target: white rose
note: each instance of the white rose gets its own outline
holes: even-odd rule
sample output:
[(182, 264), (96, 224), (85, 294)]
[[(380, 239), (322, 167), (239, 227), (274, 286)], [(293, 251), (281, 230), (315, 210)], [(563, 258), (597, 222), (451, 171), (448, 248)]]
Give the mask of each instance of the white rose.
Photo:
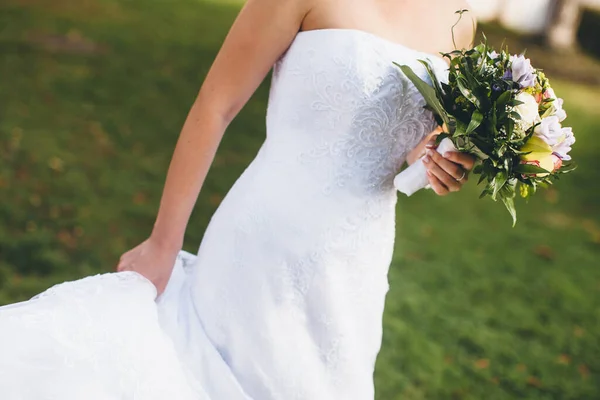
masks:
[(515, 99), (523, 103), (516, 107), (515, 110), (521, 117), (519, 123), (524, 130), (527, 130), (540, 121), (539, 111), (539, 107), (535, 97), (530, 94), (525, 92), (520, 92)]

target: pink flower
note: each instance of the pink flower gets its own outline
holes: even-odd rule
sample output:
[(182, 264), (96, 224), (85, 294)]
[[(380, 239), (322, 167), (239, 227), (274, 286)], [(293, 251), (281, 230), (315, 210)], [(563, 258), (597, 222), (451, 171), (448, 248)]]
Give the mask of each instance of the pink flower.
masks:
[(545, 92), (543, 94), (544, 99), (557, 99), (556, 95), (553, 89), (551, 88), (547, 88)]

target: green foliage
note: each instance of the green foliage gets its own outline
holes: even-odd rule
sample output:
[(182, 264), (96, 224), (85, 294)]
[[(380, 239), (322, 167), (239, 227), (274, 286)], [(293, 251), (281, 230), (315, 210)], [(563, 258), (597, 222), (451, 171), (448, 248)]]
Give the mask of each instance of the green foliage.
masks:
[[(0, 77), (0, 99), (0, 304), (23, 300), (58, 282), (112, 270), (121, 253), (145, 238), (152, 226), (169, 158), (184, 117), (239, 7), (183, 0), (20, 1), (10, 0), (0, 3)], [(512, 230), (505, 222), (504, 211), (477, 200), (478, 188), (470, 183), (459, 193), (442, 199), (425, 190), (399, 202), (396, 249), (389, 277), (382, 348), (375, 372), (377, 400), (421, 400), (600, 399), (600, 270), (597, 266), (600, 253), (600, 182), (597, 102), (600, 90), (554, 81), (552, 86), (564, 96), (579, 140), (572, 154), (581, 166), (577, 173), (529, 200), (529, 205), (516, 198), (520, 210), (519, 225)], [(264, 84), (228, 129), (188, 227), (185, 249), (195, 252), (212, 213), (235, 180), (252, 159), (264, 138), (264, 116), (269, 82)], [(99, 46), (92, 53), (46, 46), (45, 37), (80, 37)]]
[[(523, 103), (516, 98), (520, 92), (535, 91), (540, 97), (551, 86), (542, 71), (535, 72), (536, 81), (535, 88), (523, 89), (512, 78), (510, 53), (504, 48), (498, 55), (488, 44), (486, 40), (481, 44), (470, 50), (456, 50), (443, 56), (450, 62), (448, 83), (440, 83), (427, 63), (422, 62), (433, 85), (429, 85), (408, 66), (396, 64), (418, 89), (425, 99), (428, 108), (432, 110), (438, 119), (443, 122), (449, 131), (444, 137), (450, 138), (459, 150), (477, 155), (482, 165), (475, 169), (474, 173), (480, 175), (479, 183), (486, 184), (479, 198), (490, 196), (495, 201), (501, 200), (512, 217), (514, 227), (517, 220), (514, 198), (518, 185), (525, 185), (534, 190), (521, 189), (520, 193), (525, 197), (535, 193), (535, 189), (541, 184), (549, 185), (558, 177), (558, 173), (565, 173), (574, 170), (574, 164), (555, 173), (539, 168), (530, 168), (522, 166), (523, 156), (533, 151), (522, 151), (534, 133), (534, 128), (530, 128), (526, 131), (520, 128), (521, 117), (515, 108)], [(539, 111), (541, 116), (552, 113), (552, 98), (540, 102)], [(457, 12), (462, 17), (464, 10)]]

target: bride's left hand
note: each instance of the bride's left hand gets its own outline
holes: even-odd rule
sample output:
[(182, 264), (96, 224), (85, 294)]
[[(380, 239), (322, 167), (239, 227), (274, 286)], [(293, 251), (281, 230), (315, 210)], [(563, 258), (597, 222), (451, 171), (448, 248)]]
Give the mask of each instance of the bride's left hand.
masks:
[(435, 150), (435, 140), (431, 139), (426, 146), (426, 150), (423, 162), (427, 170), (428, 179), (432, 189), (440, 196), (444, 196), (452, 192), (459, 191), (468, 180), (468, 174), (473, 169), (476, 159), (473, 155), (459, 152), (448, 152), (442, 155)]

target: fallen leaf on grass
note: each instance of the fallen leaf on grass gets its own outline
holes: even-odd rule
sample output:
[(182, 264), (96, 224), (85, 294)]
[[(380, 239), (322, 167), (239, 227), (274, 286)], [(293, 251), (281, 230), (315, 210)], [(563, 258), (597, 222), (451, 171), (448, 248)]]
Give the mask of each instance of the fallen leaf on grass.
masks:
[(536, 387), (541, 387), (542, 385), (542, 383), (540, 379), (536, 377), (532, 376), (529, 376), (527, 380), (527, 384)]
[(551, 247), (546, 245), (539, 245), (534, 249), (534, 253), (541, 258), (546, 260), (551, 261), (555, 258), (555, 254)]
[(76, 247), (77, 245), (77, 241), (75, 237), (69, 231), (65, 230), (61, 230), (58, 234), (57, 236), (60, 243), (61, 243), (66, 247), (71, 249)]
[(582, 337), (585, 333), (584, 329), (578, 326), (576, 326), (573, 332), (574, 336), (578, 337)]
[(53, 170), (57, 172), (62, 172), (64, 169), (64, 164), (63, 160), (58, 157), (52, 157), (48, 162), (48, 166)]
[(565, 354), (561, 354), (558, 358), (557, 361), (559, 364), (568, 365), (569, 365), (571, 361), (571, 357), (570, 356)]
[(135, 193), (132, 200), (135, 205), (142, 205), (146, 203), (147, 201), (147, 197), (145, 193), (141, 192), (136, 192), (138, 193)]
[(434, 236), (435, 231), (433, 227), (429, 225), (423, 225), (421, 228), (421, 233), (422, 237), (426, 238), (430, 238)]
[(573, 225), (573, 219), (569, 216), (565, 214), (556, 212), (552, 212), (547, 214), (545, 220), (546, 224), (551, 227), (555, 228), (564, 229), (569, 227)]
[(41, 33), (29, 33), (27, 39), (28, 42), (50, 52), (59, 53), (84, 54), (90, 55), (107, 53), (108, 49), (106, 45), (99, 44), (85, 37), (78, 30), (72, 30), (65, 35)]
[(410, 261), (422, 261), (424, 258), (422, 254), (417, 252), (408, 252), (405, 254), (405, 258)]
[(587, 379), (589, 377), (590, 373), (589, 369), (586, 365), (582, 364), (580, 366), (579, 364), (578, 370), (583, 379)]
[(592, 242), (600, 244), (600, 229), (594, 221), (592, 220), (587, 219), (582, 222), (582, 226), (586, 232), (590, 235)]
[(480, 359), (475, 362), (475, 366), (479, 369), (485, 369), (489, 367), (490, 363), (491, 362), (487, 359)]

